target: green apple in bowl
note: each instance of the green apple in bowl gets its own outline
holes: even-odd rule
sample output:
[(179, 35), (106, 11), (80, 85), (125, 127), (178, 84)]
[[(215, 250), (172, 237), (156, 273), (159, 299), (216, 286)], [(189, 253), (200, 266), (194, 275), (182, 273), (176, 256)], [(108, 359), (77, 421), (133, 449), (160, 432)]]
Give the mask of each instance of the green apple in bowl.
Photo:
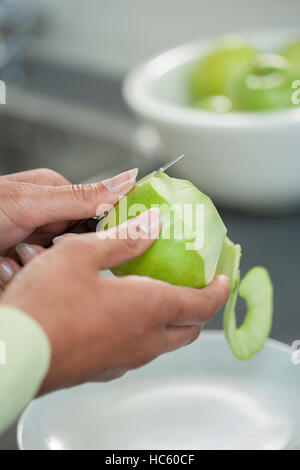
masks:
[(272, 318), (272, 284), (265, 268), (255, 268), (248, 273), (241, 284), (241, 294), (248, 302), (248, 312), (242, 327), (236, 328), (235, 307), (239, 286), (239, 268), (241, 252), (240, 246), (233, 243), (226, 236), (227, 230), (217, 210), (209, 197), (204, 194), (189, 181), (172, 178), (163, 173), (158, 176), (153, 172), (138, 182), (135, 188), (112, 209), (101, 223), (101, 230), (114, 227), (152, 207), (158, 207), (162, 216), (162, 229), (159, 237), (146, 252), (140, 256), (113, 269), (113, 273), (119, 277), (132, 274), (151, 277), (174, 284), (197, 288), (201, 288), (210, 283), (216, 274), (227, 274), (230, 280), (231, 292), (225, 311), (224, 324), (226, 336), (233, 353), (237, 358), (246, 360), (262, 348), (271, 328)]
[(231, 111), (232, 109), (232, 103), (229, 97), (221, 95), (211, 95), (203, 97), (202, 97), (195, 101), (194, 106), (197, 108), (216, 113), (226, 113)]
[(209, 51), (206, 55), (195, 62), (190, 75), (190, 91), (193, 103), (202, 97), (210, 95), (227, 95), (228, 88), (233, 81), (247, 70), (251, 61), (257, 54), (256, 50), (243, 37), (236, 35), (229, 35), (220, 39), (214, 43)]
[(298, 79), (300, 80), (300, 38), (297, 38), (299, 39), (293, 41), (288, 44), (280, 51), (280, 55), (281, 55), (286, 58), (295, 69), (297, 71), (298, 75)]
[(235, 81), (231, 83), (229, 95), (232, 100), (234, 108), (243, 111), (256, 111), (280, 109), (288, 108), (292, 106), (292, 85), (295, 78), (295, 73), (289, 62), (284, 57), (274, 54), (261, 54), (253, 60), (248, 70)]

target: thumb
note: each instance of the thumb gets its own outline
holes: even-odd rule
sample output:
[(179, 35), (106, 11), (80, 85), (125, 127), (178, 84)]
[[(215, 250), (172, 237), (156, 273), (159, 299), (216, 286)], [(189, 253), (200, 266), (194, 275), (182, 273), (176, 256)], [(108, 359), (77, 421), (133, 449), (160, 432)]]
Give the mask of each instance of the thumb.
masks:
[(23, 194), (23, 203), (29, 205), (31, 214), (34, 220), (30, 220), (35, 227), (57, 222), (82, 219), (102, 215), (114, 205), (135, 186), (138, 169), (133, 169), (97, 183), (72, 185), (50, 186), (45, 186), (23, 183), (21, 190)]
[(148, 249), (159, 236), (161, 228), (161, 218), (159, 209), (154, 208), (144, 212), (140, 215), (116, 227), (101, 232), (79, 235), (69, 234), (54, 238), (54, 244), (67, 245), (82, 257), (83, 247), (88, 247), (88, 253), (91, 254), (90, 260), (95, 266), (96, 270), (102, 269), (102, 270), (114, 267), (139, 256)]

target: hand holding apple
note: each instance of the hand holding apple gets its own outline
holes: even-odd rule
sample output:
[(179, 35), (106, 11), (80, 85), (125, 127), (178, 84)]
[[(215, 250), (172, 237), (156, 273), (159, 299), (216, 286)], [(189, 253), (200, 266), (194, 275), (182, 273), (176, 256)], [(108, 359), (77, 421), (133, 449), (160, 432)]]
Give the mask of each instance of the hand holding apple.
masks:
[[(51, 242), (53, 237), (65, 231), (71, 227), (75, 220), (91, 217), (98, 215), (97, 208), (104, 204), (112, 205), (134, 187), (137, 170), (131, 170), (104, 181), (93, 184), (79, 185), (73, 185), (60, 174), (48, 169), (38, 169), (0, 177), (0, 255), (4, 255), (0, 260), (0, 292), (8, 284), (20, 269), (19, 264), (15, 261), (27, 262), (34, 256), (44, 251), (39, 245), (48, 246)], [(17, 254), (13, 248), (22, 242), (21, 246), (17, 246)]]
[(218, 309), (225, 303), (229, 293), (229, 284), (226, 276), (219, 276), (207, 287), (201, 290), (175, 286), (156, 280), (134, 276), (125, 277), (121, 279), (102, 277), (98, 275), (99, 270), (116, 266), (140, 255), (151, 246), (160, 233), (161, 219), (158, 210), (150, 210), (117, 228), (96, 234), (75, 235), (61, 238), (56, 245), (34, 259), (18, 274), (2, 295), (1, 302), (19, 308), (35, 319), (42, 327), (48, 336), (52, 351), (51, 367), (42, 386), (41, 393), (91, 380), (108, 380), (151, 361), (159, 355), (188, 344), (197, 338), (204, 323), (210, 320)]

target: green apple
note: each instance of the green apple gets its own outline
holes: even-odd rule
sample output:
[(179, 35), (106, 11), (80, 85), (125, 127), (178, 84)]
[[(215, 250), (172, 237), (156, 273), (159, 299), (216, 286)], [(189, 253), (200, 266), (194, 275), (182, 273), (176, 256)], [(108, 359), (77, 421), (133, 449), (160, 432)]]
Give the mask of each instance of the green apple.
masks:
[(296, 70), (298, 74), (298, 79), (300, 79), (300, 38), (286, 45), (280, 52), (280, 54), (288, 60)]
[(262, 348), (270, 330), (272, 318), (272, 284), (264, 268), (255, 268), (247, 274), (241, 284), (240, 294), (247, 299), (249, 310), (242, 328), (236, 328), (235, 307), (239, 287), (241, 247), (230, 241), (226, 236), (227, 230), (210, 198), (188, 181), (169, 177), (163, 173), (158, 176), (152, 173), (137, 183), (136, 187), (110, 212), (101, 224), (104, 230), (118, 225), (152, 207), (159, 207), (162, 217), (162, 228), (159, 238), (139, 257), (114, 268), (112, 272), (118, 276), (134, 274), (159, 279), (173, 284), (197, 288), (201, 288), (210, 283), (216, 274), (226, 274), (230, 280), (230, 296), (225, 310), (224, 323), (226, 337), (235, 356), (240, 359), (247, 359)]
[[(153, 173), (140, 181), (124, 200), (116, 206), (116, 210), (109, 213), (104, 228), (111, 227), (135, 216), (140, 212), (155, 206), (159, 207), (162, 217), (162, 229), (159, 239), (141, 256), (115, 268), (113, 272), (120, 276), (134, 273), (138, 275), (151, 277), (175, 284), (199, 288), (205, 286), (213, 279), (226, 234), (226, 228), (211, 200), (188, 181), (172, 178), (163, 173), (157, 178)], [(125, 214), (122, 206), (126, 204)], [(201, 224), (200, 229), (196, 226)]]
[(288, 61), (282, 56), (271, 54), (262, 54), (253, 60), (250, 68), (239, 79), (232, 83), (229, 91), (229, 95), (232, 100), (235, 109), (250, 111), (261, 110), (282, 109), (287, 108), (292, 106), (292, 84), (295, 78), (294, 72)]
[(218, 113), (226, 113), (231, 111), (232, 109), (232, 103), (230, 99), (226, 96), (220, 95), (209, 95), (211, 96), (206, 96), (199, 99), (194, 103), (194, 106), (203, 110)]
[(249, 67), (249, 63), (257, 53), (255, 49), (244, 39), (237, 35), (228, 35), (215, 42), (207, 54), (196, 62), (192, 70), (190, 77), (190, 90), (193, 101), (197, 101), (201, 97), (209, 95), (227, 95), (228, 86)]

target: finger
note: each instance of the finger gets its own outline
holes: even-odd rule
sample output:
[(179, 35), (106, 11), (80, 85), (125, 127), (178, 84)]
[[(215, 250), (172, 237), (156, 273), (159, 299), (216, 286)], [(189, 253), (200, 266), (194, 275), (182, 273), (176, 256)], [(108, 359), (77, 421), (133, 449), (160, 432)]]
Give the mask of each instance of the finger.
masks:
[(53, 239), (53, 234), (59, 234), (63, 233), (67, 230), (71, 229), (74, 224), (78, 221), (63, 221), (61, 222), (56, 222), (47, 224), (43, 226), (39, 229), (35, 231), (35, 235), (38, 236), (42, 236), (46, 235), (50, 236), (51, 236), (51, 234)]
[[(26, 243), (38, 245), (44, 247), (48, 247), (51, 243), (54, 237), (58, 236), (61, 234), (68, 235), (63, 232), (69, 231), (67, 230), (72, 230), (72, 227), (79, 221), (68, 221), (64, 222), (59, 222), (45, 225), (36, 230), (24, 240)], [(82, 223), (82, 233), (87, 233), (92, 231), (87, 221), (86, 224)]]
[(114, 380), (122, 377), (127, 371), (128, 370), (122, 369), (114, 369), (116, 370), (109, 371), (105, 373), (100, 374), (97, 376), (95, 376), (89, 381), (98, 383), (99, 382), (106, 382)]
[[(37, 245), (41, 247), (48, 247), (53, 241), (53, 239), (62, 235), (58, 235), (61, 233), (65, 230), (70, 229), (71, 229), (71, 224), (65, 223), (60, 223), (61, 226), (60, 226), (58, 230), (54, 230), (50, 233), (45, 231), (45, 232), (38, 230), (26, 238), (24, 242), (31, 245)], [(69, 234), (67, 233), (63, 233), (63, 237), (64, 236), (68, 236)], [(13, 257), (11, 251), (10, 249), (9, 256)], [(77, 235), (72, 233), (71, 235)]]
[[(39, 168), (33, 170), (16, 173), (0, 177), (0, 181), (9, 182), (31, 183), (33, 184), (51, 186), (59, 186), (71, 184), (65, 177), (53, 170), (45, 168)], [(68, 230), (72, 226), (72, 222), (58, 222), (60, 223), (46, 225), (41, 229), (41, 233), (34, 234), (28, 239), (28, 243), (33, 243), (48, 246), (54, 234), (58, 234)]]
[(45, 248), (42, 247), (38, 245), (33, 245), (25, 243), (18, 244), (15, 248), (20, 260), (23, 264), (24, 265), (26, 264), (34, 258), (45, 251)]
[(60, 235), (54, 238), (53, 238), (52, 242), (54, 246), (56, 244), (60, 241), (69, 237), (76, 237), (76, 236), (78, 237), (79, 236), (74, 233), (67, 233)]
[(97, 228), (97, 223), (98, 225), (99, 219), (95, 220), (88, 218), (80, 221), (58, 222), (59, 223), (49, 224), (44, 226), (40, 229), (35, 231), (34, 236), (38, 237), (46, 232), (49, 237), (51, 242), (53, 240), (53, 236), (57, 236), (62, 234), (65, 236), (69, 234), (80, 234), (93, 232), (94, 233)]
[(112, 178), (96, 183), (88, 184), (53, 186), (48, 186), (34, 185), (26, 183), (18, 183), (16, 187), (11, 188), (11, 192), (18, 191), (20, 197), (19, 212), (23, 210), (23, 214), (28, 214), (28, 208), (30, 208), (30, 214), (35, 216), (28, 217), (29, 226), (34, 228), (52, 223), (88, 218), (98, 215), (102, 215), (113, 207), (119, 200), (123, 196), (135, 187), (137, 168), (120, 174)]
[(61, 233), (65, 230), (66, 230), (70, 229), (64, 224), (61, 230), (54, 231), (50, 233), (47, 231), (43, 232), (38, 230), (33, 233), (26, 238), (24, 242), (31, 245), (38, 245), (43, 247), (47, 247), (51, 244), (52, 238)]
[(21, 268), (17, 263), (16, 261), (10, 258), (6, 257), (0, 257), (0, 283), (2, 287), (5, 287), (13, 278)]
[(229, 294), (229, 281), (227, 276), (219, 275), (206, 287), (201, 289), (193, 289), (185, 287), (179, 287), (175, 288), (177, 292), (174, 292), (174, 297), (176, 300), (177, 307), (174, 312), (173, 319), (171, 316), (169, 323), (171, 325), (183, 326), (184, 325), (202, 325), (213, 318), (217, 311), (224, 305), (228, 298)]
[[(161, 228), (161, 219), (159, 209), (153, 208), (132, 219), (129, 221), (114, 228), (96, 233), (80, 235), (74, 235), (71, 237), (60, 236), (55, 238), (55, 244), (66, 243), (73, 244), (75, 252), (82, 250), (87, 246), (91, 254), (91, 261), (95, 266), (96, 269), (107, 269), (121, 264), (142, 254), (159, 236)], [(76, 250), (74, 244), (76, 242)]]
[(166, 353), (188, 345), (195, 341), (199, 336), (201, 332), (202, 326), (189, 326), (177, 327), (171, 326), (166, 328), (166, 340), (167, 348)]
[(56, 186), (70, 184), (70, 182), (59, 173), (49, 169), (45, 168), (39, 168), (37, 169), (20, 172), (0, 177), (0, 182), (2, 180), (6, 182), (22, 182), (36, 184), (41, 185), (45, 185)]
[(229, 293), (229, 282), (226, 276), (221, 275), (216, 277), (209, 286), (201, 289), (196, 289), (185, 287), (176, 286), (160, 281), (145, 277), (129, 276), (118, 279), (120, 284), (119, 291), (135, 292), (135, 296), (147, 299), (147, 303), (145, 306), (148, 315), (156, 325), (181, 326), (202, 326), (211, 319), (227, 300)]

